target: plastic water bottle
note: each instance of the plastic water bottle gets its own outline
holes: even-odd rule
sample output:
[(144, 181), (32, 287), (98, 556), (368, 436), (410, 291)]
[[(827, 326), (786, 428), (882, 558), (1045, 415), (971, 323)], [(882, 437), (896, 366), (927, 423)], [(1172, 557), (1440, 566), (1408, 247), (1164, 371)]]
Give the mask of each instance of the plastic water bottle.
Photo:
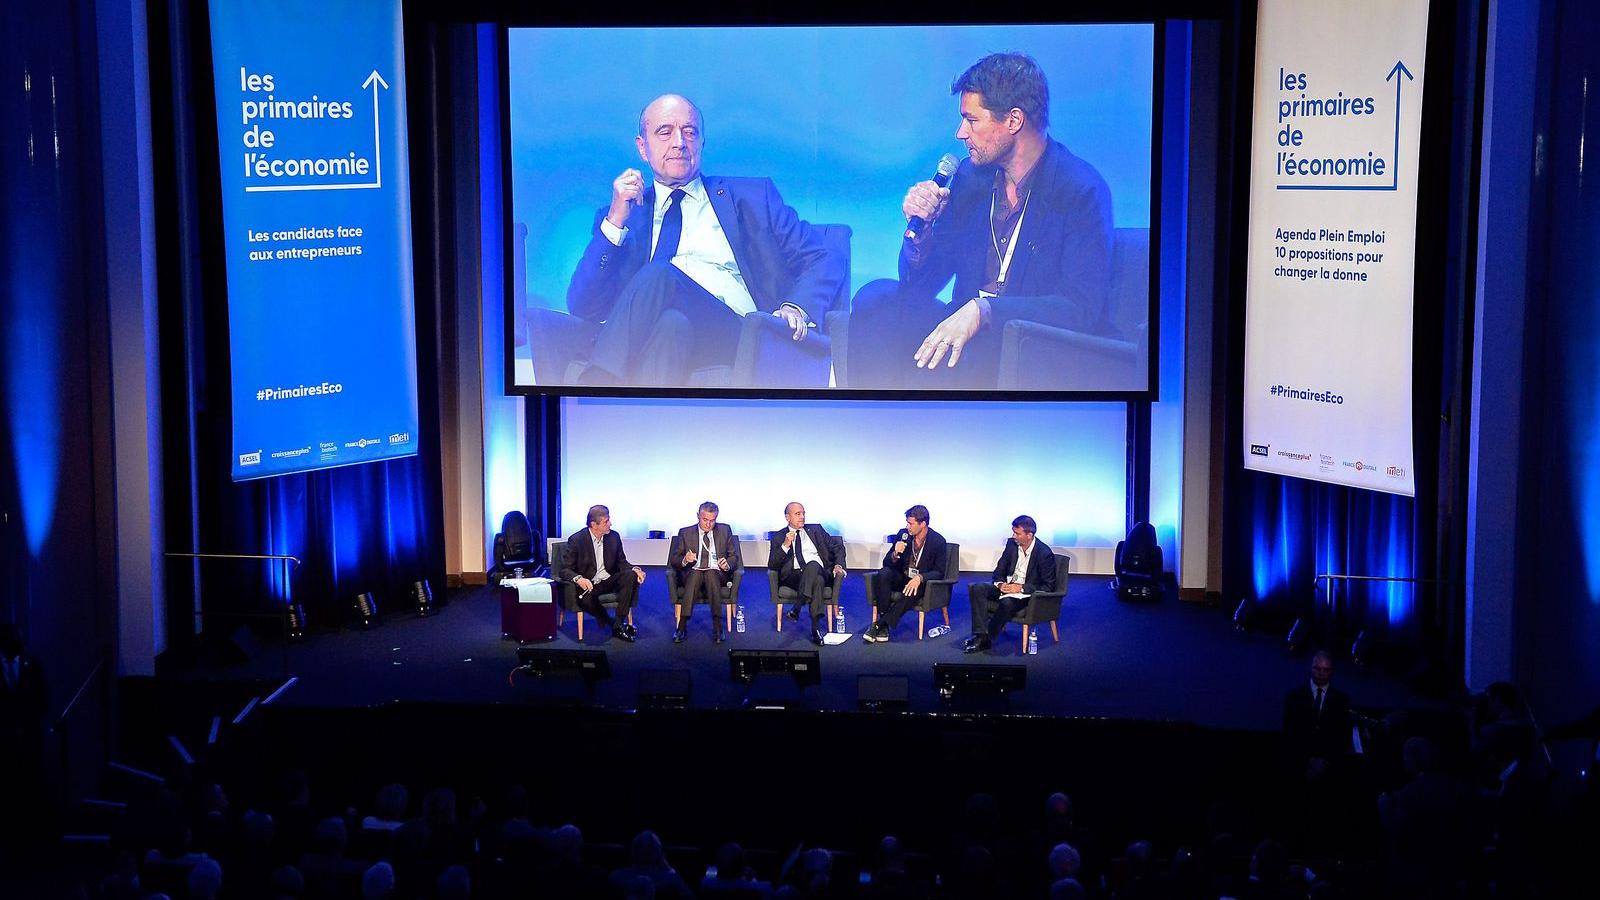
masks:
[(1027, 651), (1028, 655), (1037, 655), (1038, 651), (1038, 635), (1036, 630), (1030, 630), (1029, 635)]
[(940, 624), (929, 628), (927, 634), (927, 638), (937, 638), (949, 633), (951, 629), (949, 625)]
[(836, 605), (835, 629), (836, 633), (846, 633), (845, 616), (845, 610), (842, 604)]
[(736, 608), (735, 623), (735, 633), (745, 633), (746, 629), (746, 624), (745, 611), (742, 604)]

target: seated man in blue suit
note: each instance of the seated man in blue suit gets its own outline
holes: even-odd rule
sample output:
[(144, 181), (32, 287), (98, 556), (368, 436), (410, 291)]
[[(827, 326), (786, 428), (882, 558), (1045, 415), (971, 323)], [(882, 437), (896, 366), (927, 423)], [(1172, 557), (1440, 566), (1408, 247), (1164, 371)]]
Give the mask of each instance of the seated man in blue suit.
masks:
[(972, 603), (971, 612), (972, 634), (963, 645), (963, 651), (969, 653), (991, 650), (993, 640), (1016, 613), (1025, 610), (1032, 594), (1036, 592), (1052, 592), (1056, 590), (1056, 567), (1052, 550), (1036, 537), (1036, 522), (1031, 516), (1021, 515), (1012, 521), (1012, 534), (993, 572), (991, 584), (975, 585), (971, 590)]
[(822, 322), (848, 275), (846, 261), (825, 249), (816, 230), (785, 204), (770, 179), (703, 176), (699, 167), (704, 140), (701, 111), (685, 97), (669, 94), (653, 100), (641, 113), (636, 149), (653, 174), (649, 183), (637, 169), (627, 169), (613, 181), (611, 204), (597, 214), (593, 234), (568, 289), (568, 308), (573, 314), (602, 324), (580, 383), (595, 385), (681, 386), (693, 367), (733, 361), (744, 316), (757, 312), (779, 317), (801, 342)]
[[(927, 223), (917, 236), (904, 238), (899, 258), (899, 281), (879, 280), (864, 286), (852, 303), (850, 386), (857, 388), (993, 389), (997, 383), (1002, 329), (1008, 321), (1021, 320), (1090, 333), (1110, 333), (1106, 307), (1110, 284), (1113, 223), (1110, 191), (1098, 170), (1048, 135), (1049, 91), (1042, 69), (1026, 54), (1000, 53), (982, 58), (954, 81), (951, 94), (958, 95), (961, 123), (955, 136), (969, 151), (947, 188), (928, 180), (911, 186), (902, 204), (905, 218), (920, 217)], [(948, 305), (936, 297), (954, 276), (954, 294)], [(1069, 388), (1039, 383), (1040, 390)]]

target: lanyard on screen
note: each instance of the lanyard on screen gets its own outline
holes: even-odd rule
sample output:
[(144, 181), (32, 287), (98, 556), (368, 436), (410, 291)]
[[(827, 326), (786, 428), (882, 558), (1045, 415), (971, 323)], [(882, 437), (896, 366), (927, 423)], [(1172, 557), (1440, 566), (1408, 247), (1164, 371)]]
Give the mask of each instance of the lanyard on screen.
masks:
[(991, 193), (990, 225), (992, 245), (1000, 262), (996, 281), (998, 286), (1003, 290), (1017, 242), (1017, 238), (1031, 198), (1031, 189), (1024, 198), (1023, 207), (1012, 230), (1008, 245), (1003, 255), (1000, 253), (997, 234), (994, 229), (995, 193)]

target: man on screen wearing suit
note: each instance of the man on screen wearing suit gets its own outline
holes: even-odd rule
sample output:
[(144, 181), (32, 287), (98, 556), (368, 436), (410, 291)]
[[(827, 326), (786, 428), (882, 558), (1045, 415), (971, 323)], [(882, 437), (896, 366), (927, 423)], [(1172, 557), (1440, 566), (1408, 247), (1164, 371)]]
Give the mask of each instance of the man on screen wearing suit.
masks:
[(990, 650), (993, 639), (1017, 612), (1025, 609), (1032, 594), (1036, 592), (1052, 592), (1056, 590), (1056, 567), (1051, 549), (1036, 537), (1036, 521), (1028, 515), (1021, 515), (1012, 521), (1012, 533), (992, 575), (992, 584), (973, 586), (971, 615), (973, 635), (963, 644), (963, 652), (970, 653)]
[[(1095, 168), (1049, 136), (1049, 88), (1043, 72), (1032, 58), (1016, 52), (986, 55), (953, 81), (951, 93), (959, 96), (961, 123), (955, 136), (969, 151), (947, 188), (928, 180), (911, 186), (902, 204), (905, 218), (920, 217), (927, 223), (917, 236), (904, 238), (899, 257), (899, 281), (879, 280), (862, 287), (852, 303), (850, 333), (872, 337), (851, 342), (851, 387), (977, 389), (996, 388), (1002, 330), (1009, 321), (1020, 320), (1096, 334), (1110, 334), (1108, 310), (1113, 226), (1111, 196), (1105, 180)], [(953, 300), (947, 304), (935, 297), (954, 276)], [(1040, 384), (1039, 389), (1065, 389), (1071, 386)]]
[(610, 206), (598, 212), (592, 236), (568, 289), (568, 308), (574, 314), (601, 324), (582, 382), (594, 385), (683, 386), (692, 367), (733, 360), (745, 315), (760, 312), (782, 319), (796, 341), (803, 341), (824, 318), (848, 275), (846, 261), (825, 249), (817, 232), (784, 202), (770, 179), (703, 176), (699, 167), (704, 138), (701, 111), (685, 97), (669, 93), (655, 99), (641, 112), (636, 148), (654, 176), (648, 183), (637, 169), (626, 169), (613, 181)]
[[(799, 502), (791, 502), (785, 508), (786, 528), (774, 534), (770, 542), (768, 568), (779, 573), (779, 584), (795, 591), (801, 599), (809, 603), (812, 623), (812, 642), (820, 646), (830, 628), (826, 622), (826, 606), (822, 590), (829, 584), (835, 585), (835, 595), (837, 599), (837, 587), (845, 574), (844, 559), (834, 559), (829, 533), (821, 526), (805, 523), (805, 508)], [(798, 619), (798, 603), (787, 612), (790, 619)]]
[(698, 523), (678, 530), (678, 553), (668, 560), (668, 564), (682, 573), (683, 593), (680, 616), (675, 624), (674, 643), (682, 643), (687, 638), (687, 628), (697, 596), (703, 592), (708, 606), (712, 609), (713, 641), (720, 644), (723, 640), (722, 618), (718, 611), (721, 589), (730, 583), (734, 555), (738, 552), (737, 543), (729, 526), (716, 522), (720, 507), (709, 499), (700, 505), (697, 512)]
[(863, 635), (865, 642), (887, 642), (891, 632), (901, 618), (924, 594), (926, 582), (942, 579), (947, 568), (947, 551), (945, 538), (929, 527), (929, 510), (919, 503), (905, 511), (906, 527), (885, 557), (873, 583), (879, 618)]
[[(621, 538), (612, 531), (608, 507), (596, 504), (588, 510), (586, 528), (568, 537), (563, 558), (563, 569), (557, 574), (561, 580), (574, 583), (579, 591), (578, 604), (581, 610), (592, 615), (618, 638), (631, 643), (637, 638), (637, 631), (627, 620), (636, 598), (638, 588), (646, 578), (645, 572), (627, 561)], [(601, 596), (609, 593), (617, 594), (617, 612), (615, 622), (600, 601)]]

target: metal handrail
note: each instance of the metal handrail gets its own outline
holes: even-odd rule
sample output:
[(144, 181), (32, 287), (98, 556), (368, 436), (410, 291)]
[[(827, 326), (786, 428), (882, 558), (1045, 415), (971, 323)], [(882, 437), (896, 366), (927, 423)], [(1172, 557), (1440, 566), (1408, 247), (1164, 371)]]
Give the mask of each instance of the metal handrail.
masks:
[(103, 667), (108, 657), (108, 653), (102, 653), (98, 660), (79, 686), (77, 690), (56, 718), (52, 726), (52, 731), (56, 730), (64, 723), (91, 682)]
[(167, 552), (163, 555), (170, 557), (204, 559), (242, 559), (275, 560), (289, 561), (298, 566), (302, 561), (295, 556), (282, 554), (252, 554), (218, 553)]
[(1422, 579), (1410, 577), (1392, 576), (1350, 575), (1344, 575), (1329, 573), (1325, 573), (1316, 575), (1314, 580), (1333, 579), (1418, 583), (1429, 584), (1456, 584), (1455, 580), (1443, 579)]
[[(282, 562), (285, 582), (289, 581), (289, 565), (299, 566), (302, 562), (298, 557), (287, 554), (208, 553), (169, 551), (164, 553), (164, 557), (186, 559), (267, 560)], [(195, 610), (194, 616), (203, 621), (209, 615), (215, 618), (273, 618), (280, 622), (283, 634), (282, 657), (282, 670), (285, 678), (290, 676), (289, 652), (290, 632), (288, 610), (286, 606), (275, 614), (223, 612), (208, 613), (203, 610)]]

